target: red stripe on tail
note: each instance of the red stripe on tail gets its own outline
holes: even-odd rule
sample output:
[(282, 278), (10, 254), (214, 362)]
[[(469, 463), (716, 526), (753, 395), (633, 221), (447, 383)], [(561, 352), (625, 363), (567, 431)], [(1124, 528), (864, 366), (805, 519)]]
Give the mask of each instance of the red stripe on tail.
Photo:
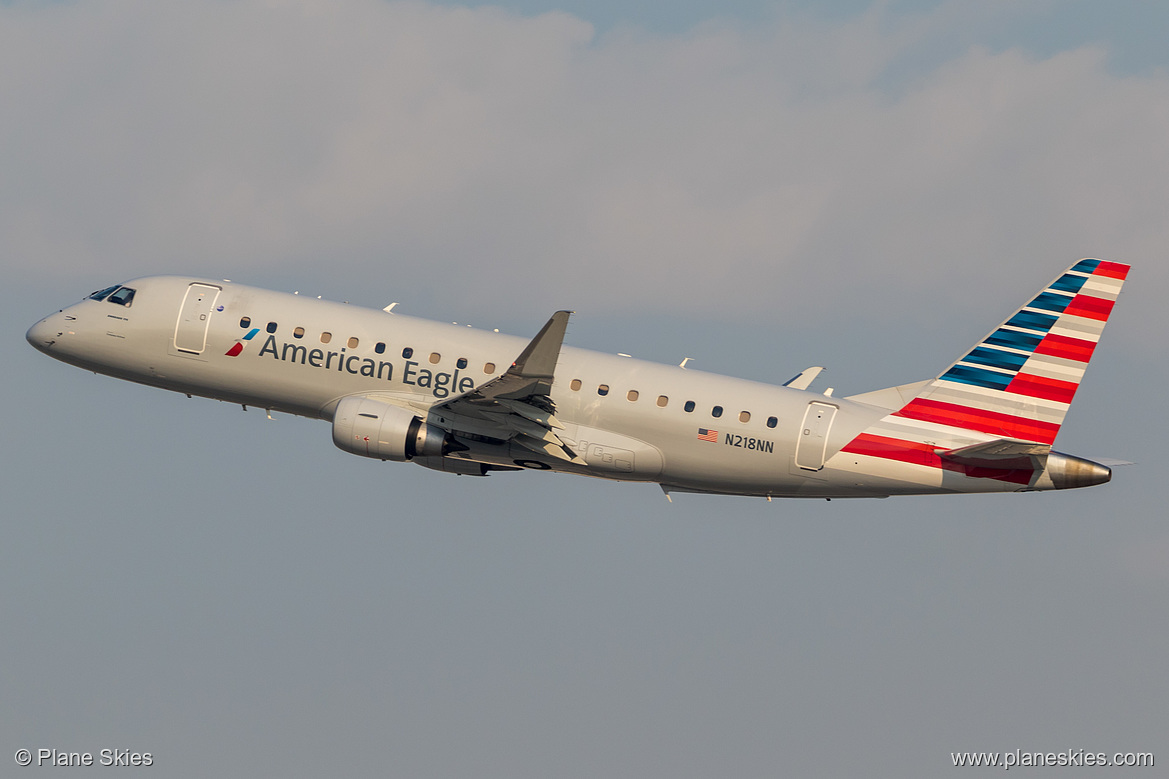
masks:
[(1027, 374), (1019, 373), (1004, 390), (1009, 393), (1017, 394), (1070, 404), (1078, 387), (1078, 383)]
[(1124, 264), (1104, 261), (1101, 261), (1092, 274), (1095, 275), (1124, 280), (1129, 270), (1130, 266)]
[(1035, 349), (1034, 354), (1053, 356), (1088, 363), (1097, 344), (1090, 341), (1048, 333)]
[(938, 401), (916, 398), (893, 415), (987, 433), (993, 435), (1050, 444), (1054, 441), (1060, 425), (1007, 414)]
[(1072, 315), (1106, 322), (1114, 305), (1114, 301), (1081, 294), (1075, 296), (1063, 313), (1065, 315)]

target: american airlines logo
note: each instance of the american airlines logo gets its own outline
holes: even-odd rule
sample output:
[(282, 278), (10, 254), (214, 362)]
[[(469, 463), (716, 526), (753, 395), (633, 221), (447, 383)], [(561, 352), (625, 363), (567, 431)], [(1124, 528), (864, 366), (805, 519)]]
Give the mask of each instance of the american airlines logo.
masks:
[(239, 355), (243, 350), (244, 346), (244, 342), (249, 341), (259, 332), (259, 328), (253, 328), (241, 339), (237, 340), (235, 344), (226, 352), (226, 356), (235, 357)]

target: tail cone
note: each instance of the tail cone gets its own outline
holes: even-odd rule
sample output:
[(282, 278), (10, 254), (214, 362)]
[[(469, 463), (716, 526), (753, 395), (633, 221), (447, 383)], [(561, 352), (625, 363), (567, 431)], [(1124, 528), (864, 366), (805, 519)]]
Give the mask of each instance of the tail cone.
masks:
[[(1085, 459), (1053, 452), (1047, 457), (1047, 466), (1040, 479), (1040, 489), (1066, 489), (1092, 486), (1109, 482), (1112, 474), (1111, 469), (1103, 465)], [(1049, 485), (1043, 483), (1049, 481)]]

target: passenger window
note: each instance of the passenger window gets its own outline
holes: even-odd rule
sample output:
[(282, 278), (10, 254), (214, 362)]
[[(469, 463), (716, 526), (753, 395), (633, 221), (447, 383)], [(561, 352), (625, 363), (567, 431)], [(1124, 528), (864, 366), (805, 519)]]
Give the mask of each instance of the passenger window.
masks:
[(384, 342), (378, 342), (375, 346), (374, 350), (378, 355), (385, 353), (386, 346)]
[(639, 396), (639, 392), (636, 390), (629, 390), (627, 394), (627, 399), (632, 402), (638, 400)]
[(657, 402), (657, 406), (665, 408), (668, 404), (668, 397), (663, 395), (658, 397)]
[(402, 352), (402, 357), (407, 360), (413, 356), (413, 349), (410, 347), (405, 347)]
[(305, 332), (304, 328), (299, 326), (294, 329), (293, 334), (294, 338), (300, 339), (304, 336)]
[(326, 344), (331, 341), (331, 333), (326, 331), (321, 333), (320, 338), (320, 342)]
[(496, 365), (491, 362), (487, 362), (484, 366), (484, 373), (489, 374), (493, 374), (496, 370)]
[(582, 383), (580, 379), (573, 379), (570, 383), (570, 388), (574, 391), (578, 391), (581, 389)]
[(277, 322), (269, 322), (266, 326), (266, 331), (271, 334), (275, 333), (277, 330)]
[(739, 422), (746, 423), (750, 421), (751, 415), (748, 411), (741, 411), (739, 417)]
[(359, 344), (359, 339), (356, 337), (350, 337), (347, 342), (347, 347), (351, 349), (357, 348)]
[(687, 401), (684, 405), (684, 411), (688, 413), (695, 411), (695, 405), (696, 405), (694, 401)]
[(118, 304), (126, 307), (130, 306), (134, 296), (135, 290), (125, 287), (121, 287), (107, 297), (107, 302)]
[(606, 384), (601, 384), (598, 388), (598, 394), (605, 397), (609, 392), (609, 386)]
[(459, 358), (456, 363), (457, 368), (461, 369), (465, 369), (468, 363), (466, 358)]
[(711, 415), (715, 418), (720, 418), (723, 412), (723, 407), (715, 405), (712, 409)]
[(118, 288), (121, 285), (113, 285), (115, 286), (108, 287), (102, 290), (97, 291), (88, 296), (90, 299), (99, 300), (103, 300)]
[(776, 417), (772, 416), (767, 419), (766, 424), (768, 428), (775, 428), (778, 421)]
[(246, 329), (250, 326), (251, 322), (250, 317), (245, 316), (241, 318), (239, 323), (241, 328)]
[(429, 362), (432, 364), (438, 364), (441, 359), (441, 355), (438, 353), (431, 353), (429, 357)]

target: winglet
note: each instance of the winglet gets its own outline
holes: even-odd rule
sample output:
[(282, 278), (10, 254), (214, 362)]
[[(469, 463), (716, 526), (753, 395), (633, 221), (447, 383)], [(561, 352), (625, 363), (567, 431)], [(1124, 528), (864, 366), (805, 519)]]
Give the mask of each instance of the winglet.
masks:
[(560, 425), (538, 415), (542, 413), (550, 418), (556, 412), (548, 396), (552, 389), (555, 371), (571, 311), (557, 311), (524, 349), (505, 373), (466, 393), (441, 404), (447, 406), (461, 399), (490, 406), (506, 400), (518, 401), (534, 407), (530, 413), (516, 412), (546, 426), (555, 427)]
[(799, 390), (806, 390), (820, 373), (826, 369), (820, 366), (814, 366), (806, 369), (796, 376), (784, 383), (783, 386)]
[(571, 312), (564, 310), (556, 312), (527, 346), (506, 373), (528, 378), (552, 379), (555, 369)]

